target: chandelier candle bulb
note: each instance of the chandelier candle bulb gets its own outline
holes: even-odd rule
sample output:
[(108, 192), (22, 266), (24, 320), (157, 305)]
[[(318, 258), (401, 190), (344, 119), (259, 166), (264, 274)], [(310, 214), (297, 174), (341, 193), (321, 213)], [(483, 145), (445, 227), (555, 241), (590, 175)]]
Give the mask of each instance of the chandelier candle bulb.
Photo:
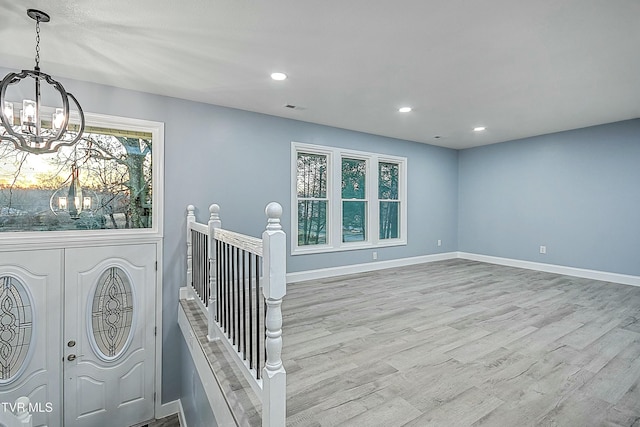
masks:
[[(31, 127), (35, 126), (36, 122), (38, 121), (37, 112), (37, 106), (35, 101), (29, 100), (23, 100), (23, 108), (22, 125), (27, 127)], [(33, 131), (30, 128), (29, 131)]]
[(64, 115), (64, 110), (61, 108), (56, 108), (56, 112), (53, 114), (52, 119), (52, 129), (57, 130), (61, 128), (64, 121), (65, 116)]
[(10, 124), (14, 124), (14, 111), (13, 104), (10, 102), (5, 102), (4, 107), (4, 114), (6, 115), (7, 119)]

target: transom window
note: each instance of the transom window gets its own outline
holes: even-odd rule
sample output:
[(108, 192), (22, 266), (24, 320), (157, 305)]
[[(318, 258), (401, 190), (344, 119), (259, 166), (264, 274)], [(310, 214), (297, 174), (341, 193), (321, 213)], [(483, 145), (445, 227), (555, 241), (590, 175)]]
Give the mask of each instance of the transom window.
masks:
[(87, 123), (83, 139), (71, 147), (62, 147), (54, 153), (36, 154), (18, 150), (9, 142), (0, 140), (0, 232), (89, 230), (110, 229), (157, 229), (155, 210), (159, 205), (155, 199), (159, 174), (157, 168), (162, 140), (161, 129), (150, 122), (87, 114)]
[(292, 147), (292, 249), (293, 254), (322, 252), (406, 244), (406, 158), (298, 143), (293, 142)]

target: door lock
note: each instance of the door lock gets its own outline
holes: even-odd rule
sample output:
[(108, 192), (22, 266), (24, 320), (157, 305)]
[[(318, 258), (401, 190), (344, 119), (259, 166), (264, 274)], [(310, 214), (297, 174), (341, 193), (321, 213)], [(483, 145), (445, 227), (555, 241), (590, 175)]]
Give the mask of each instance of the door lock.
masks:
[(76, 344), (77, 343), (73, 340), (70, 340), (67, 344), (68, 347), (74, 347)]
[(76, 359), (76, 355), (74, 354), (70, 354), (67, 358), (68, 361), (74, 361)]

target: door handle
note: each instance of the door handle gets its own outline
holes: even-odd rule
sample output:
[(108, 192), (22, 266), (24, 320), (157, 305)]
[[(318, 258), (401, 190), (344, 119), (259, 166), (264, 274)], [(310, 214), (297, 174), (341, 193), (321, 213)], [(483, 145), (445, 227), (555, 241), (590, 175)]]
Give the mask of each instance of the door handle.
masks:
[(67, 358), (68, 361), (74, 361), (76, 359), (76, 355), (74, 354), (70, 354)]

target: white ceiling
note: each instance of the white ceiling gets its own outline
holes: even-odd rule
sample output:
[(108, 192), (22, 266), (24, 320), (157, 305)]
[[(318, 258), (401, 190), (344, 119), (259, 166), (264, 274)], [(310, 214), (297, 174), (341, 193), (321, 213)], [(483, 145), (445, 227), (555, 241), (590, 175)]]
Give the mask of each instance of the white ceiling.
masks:
[[(455, 148), (464, 148), (570, 129), (640, 117), (640, 0), (401, 0), (261, 0), (30, 0), (26, 1), (0, 0), (0, 65), (12, 69), (32, 69), (34, 62), (35, 36), (34, 23), (26, 14), (26, 8), (37, 8), (51, 14), (51, 23), (42, 24), (41, 69), (52, 76), (77, 79), (399, 138)], [(268, 77), (274, 71), (286, 72), (290, 78), (280, 83)], [(400, 106), (413, 106), (412, 113), (398, 113)], [(483, 125), (488, 130), (474, 133), (472, 127)], [(297, 109), (284, 108), (289, 103)]]

